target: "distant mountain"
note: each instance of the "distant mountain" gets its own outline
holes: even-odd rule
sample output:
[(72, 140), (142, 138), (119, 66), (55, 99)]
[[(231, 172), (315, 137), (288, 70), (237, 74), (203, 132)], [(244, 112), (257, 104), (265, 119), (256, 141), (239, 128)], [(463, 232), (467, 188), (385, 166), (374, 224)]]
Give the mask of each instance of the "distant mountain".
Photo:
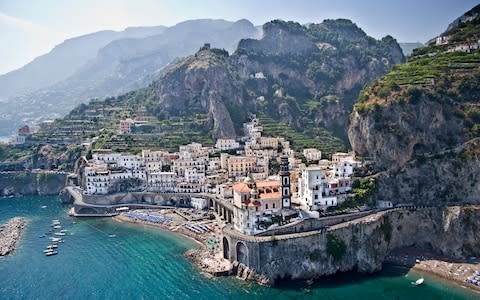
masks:
[[(183, 22), (171, 27), (139, 28), (129, 28), (120, 34), (113, 32), (99, 33), (93, 34), (91, 39), (98, 40), (97, 35), (101, 36), (108, 35), (94, 46), (70, 48), (71, 43), (65, 41), (66, 46), (58, 47), (46, 55), (48, 59), (41, 63), (32, 62), (35, 68), (27, 66), (21, 69), (22, 77), (9, 75), (8, 80), (16, 82), (29, 82), (41, 76), (41, 83), (30, 83), (28, 91), (37, 90), (20, 96), (17, 88), (15, 96), (3, 101), (4, 105), (0, 106), (0, 124), (7, 126), (0, 127), (0, 135), (6, 134), (22, 123), (36, 122), (43, 119), (61, 117), (79, 103), (92, 98), (100, 98), (123, 93), (146, 86), (157, 77), (163, 68), (176, 59), (192, 54), (205, 43), (210, 43), (214, 46), (232, 51), (236, 48), (238, 41), (243, 38), (258, 38), (260, 34), (259, 30), (247, 20), (240, 20), (236, 22), (204, 19)], [(57, 64), (51, 61), (58, 62), (65, 66), (56, 68)], [(59, 56), (57, 48), (64, 49)], [(11, 96), (14, 89), (7, 94)], [(82, 36), (79, 41), (86, 40)], [(74, 65), (69, 60), (75, 60)]]
[(419, 42), (405, 42), (403, 43), (399, 43), (400, 46), (404, 55), (407, 56), (411, 55), (414, 49), (419, 48), (423, 46), (423, 44)]
[(140, 38), (161, 33), (166, 28), (163, 26), (145, 27), (128, 28), (122, 32), (110, 31), (102, 31), (69, 39), (57, 46), (48, 53), (37, 58), (25, 66), (6, 74), (0, 76), (0, 99), (5, 99), (9, 97), (28, 93), (53, 84), (70, 76), (89, 60), (94, 58), (99, 50), (114, 40), (125, 38)]

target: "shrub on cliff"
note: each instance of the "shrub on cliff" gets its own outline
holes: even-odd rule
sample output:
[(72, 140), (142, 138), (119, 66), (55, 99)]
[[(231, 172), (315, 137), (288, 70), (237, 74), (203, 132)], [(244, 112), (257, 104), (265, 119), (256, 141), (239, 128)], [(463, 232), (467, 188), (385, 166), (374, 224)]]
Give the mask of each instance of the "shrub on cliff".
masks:
[(338, 261), (342, 259), (346, 253), (346, 245), (344, 241), (338, 237), (332, 234), (328, 233), (326, 237), (327, 239), (327, 252), (328, 254), (333, 256), (334, 261)]

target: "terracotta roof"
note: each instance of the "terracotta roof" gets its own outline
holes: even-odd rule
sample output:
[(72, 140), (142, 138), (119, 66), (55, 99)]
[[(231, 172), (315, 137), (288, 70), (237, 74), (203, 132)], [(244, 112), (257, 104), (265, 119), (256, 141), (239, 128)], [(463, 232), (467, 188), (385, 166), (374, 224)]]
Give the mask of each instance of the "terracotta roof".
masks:
[(260, 199), (277, 199), (281, 198), (281, 193), (279, 192), (274, 192), (270, 193), (262, 193), (259, 195)]
[(238, 183), (233, 185), (233, 189), (238, 192), (244, 193), (248, 193), (250, 192), (250, 188), (244, 183)]
[(257, 188), (264, 187), (278, 187), (280, 186), (280, 182), (275, 180), (269, 180), (267, 181), (258, 181), (256, 182)]

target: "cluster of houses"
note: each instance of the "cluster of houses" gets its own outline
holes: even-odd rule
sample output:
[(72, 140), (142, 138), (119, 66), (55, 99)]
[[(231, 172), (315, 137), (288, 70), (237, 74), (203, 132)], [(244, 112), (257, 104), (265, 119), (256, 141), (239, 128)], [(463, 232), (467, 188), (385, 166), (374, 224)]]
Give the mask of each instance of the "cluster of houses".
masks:
[(244, 124), (245, 135), (239, 140), (231, 139), (219, 139), (213, 147), (206, 147), (197, 143), (180, 146), (178, 152), (172, 153), (163, 151), (143, 150), (140, 154), (119, 153), (108, 150), (98, 150), (94, 151), (84, 170), (84, 193), (94, 195), (99, 195), (122, 191), (140, 191), (194, 193), (212, 193), (233, 204), (234, 210), (233, 224), (236, 229), (247, 234), (255, 234), (267, 229), (276, 218), (281, 218), (294, 213), (293, 207), (308, 210), (323, 210), (338, 203), (338, 197), (351, 191), (352, 177), (355, 167), (359, 166), (352, 153), (337, 153), (332, 155), (332, 160), (322, 160), (321, 152), (316, 149), (304, 149), (303, 154), (309, 166), (296, 157), (288, 141), (282, 138), (262, 136), (263, 131), (258, 119), (254, 118), (251, 122)]
[(435, 41), (435, 45), (439, 46), (440, 45), (449, 45), (447, 52), (464, 52), (469, 53), (477, 50), (480, 49), (480, 40), (471, 41), (462, 43), (452, 44), (451, 41), (451, 37), (449, 36), (438, 36)]

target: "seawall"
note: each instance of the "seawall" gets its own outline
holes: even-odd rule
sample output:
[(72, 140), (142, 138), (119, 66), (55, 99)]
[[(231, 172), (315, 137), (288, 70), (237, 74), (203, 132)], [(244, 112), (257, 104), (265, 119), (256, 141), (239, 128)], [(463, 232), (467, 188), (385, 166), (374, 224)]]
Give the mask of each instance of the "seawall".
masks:
[[(317, 278), (339, 272), (356, 271), (363, 273), (371, 273), (381, 270), (385, 258), (392, 250), (402, 247), (413, 247), (434, 252), (453, 259), (480, 255), (480, 206), (473, 206), (457, 207), (424, 208), (405, 210), (395, 210), (382, 212), (352, 221), (332, 226), (327, 230), (263, 237), (244, 236), (235, 231), (229, 226), (225, 227), (223, 243), (224, 256), (231, 261), (237, 261), (265, 279), (266, 283), (273, 284), (280, 278), (303, 279)], [(240, 270), (245, 273), (243, 266)]]
[(61, 189), (65, 186), (68, 174), (64, 172), (40, 171), (13, 171), (9, 172), (0, 172), (0, 197), (28, 195), (58, 195)]

